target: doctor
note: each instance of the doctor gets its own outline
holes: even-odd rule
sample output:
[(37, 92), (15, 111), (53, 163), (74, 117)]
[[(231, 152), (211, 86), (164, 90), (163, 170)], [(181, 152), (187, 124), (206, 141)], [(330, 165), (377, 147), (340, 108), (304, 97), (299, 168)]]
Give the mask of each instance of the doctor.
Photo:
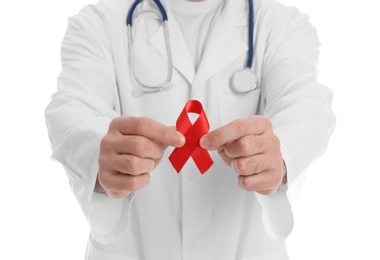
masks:
[[(306, 16), (273, 0), (254, 0), (254, 29), (249, 26), (250, 8), (248, 0), (213, 0), (197, 1), (171, 0), (161, 1), (168, 20), (163, 19), (162, 10), (151, 0), (141, 1), (131, 13), (134, 0), (101, 0), (98, 4), (86, 7), (69, 20), (69, 25), (62, 44), (62, 71), (58, 80), (58, 88), (46, 110), (46, 119), (53, 151), (52, 157), (63, 164), (70, 180), (71, 186), (91, 228), (91, 233), (87, 247), (86, 259), (144, 260), (213, 259), (288, 260), (285, 240), (293, 226), (291, 189), (296, 189), (307, 167), (325, 151), (335, 124), (335, 118), (331, 108), (332, 93), (317, 81), (317, 64), (320, 44), (315, 30)], [(185, 137), (173, 127), (186, 102), (191, 99), (200, 100), (208, 117), (211, 131), (200, 138), (199, 145), (209, 151), (214, 163), (204, 175), (200, 174), (191, 158), (177, 175), (168, 158), (173, 149), (185, 145)], [(254, 75), (253, 86), (242, 90), (236, 73), (245, 69)], [(250, 47), (250, 31), (254, 32), (254, 52)], [(251, 56), (252, 66), (246, 65)], [(126, 26), (126, 16), (131, 20)]]

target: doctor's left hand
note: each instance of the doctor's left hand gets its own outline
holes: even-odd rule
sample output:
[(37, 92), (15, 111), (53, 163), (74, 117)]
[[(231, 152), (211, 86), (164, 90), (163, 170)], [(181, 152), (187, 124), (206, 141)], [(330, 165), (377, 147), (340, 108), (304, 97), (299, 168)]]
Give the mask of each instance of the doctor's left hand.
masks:
[(200, 143), (201, 147), (208, 150), (217, 150), (224, 162), (233, 169), (239, 175), (238, 180), (241, 187), (248, 191), (254, 191), (266, 195), (272, 194), (278, 191), (282, 184), (286, 176), (286, 169), (280, 149), (280, 141), (274, 133), (272, 125), (270, 120), (262, 116), (252, 116), (248, 118), (236, 120), (228, 124), (208, 133), (201, 138)]

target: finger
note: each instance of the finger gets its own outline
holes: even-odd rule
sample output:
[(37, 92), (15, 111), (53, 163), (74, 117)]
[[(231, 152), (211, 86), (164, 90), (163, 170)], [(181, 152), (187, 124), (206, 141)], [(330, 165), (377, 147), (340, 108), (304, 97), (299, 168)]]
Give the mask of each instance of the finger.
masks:
[(231, 162), (231, 166), (234, 171), (240, 175), (251, 175), (256, 174), (273, 169), (275, 167), (274, 162), (268, 155), (264, 154), (259, 154), (254, 156), (246, 157), (242, 157), (235, 159), (234, 158)]
[(259, 174), (251, 175), (247, 176), (239, 175), (238, 180), (240, 187), (248, 191), (254, 192), (265, 192), (269, 194), (272, 191), (278, 190), (278, 187), (282, 186), (281, 185), (281, 176), (277, 176), (273, 171), (266, 171)]
[(162, 160), (162, 156), (161, 158), (155, 159), (154, 162), (154, 167), (155, 169)]
[(116, 173), (107, 173), (103, 174), (99, 174), (99, 182), (105, 190), (108, 195), (115, 198), (122, 198), (128, 195), (132, 192), (139, 190), (145, 187), (149, 184), (150, 180), (150, 174), (146, 173), (139, 175), (132, 175)]
[(280, 184), (280, 186), (274, 189), (269, 190), (257, 191), (256, 192), (261, 194), (264, 195), (269, 195), (274, 194), (280, 190), (281, 186)]
[(261, 116), (253, 116), (248, 118), (236, 120), (228, 124), (208, 133), (201, 138), (200, 143), (201, 147), (208, 150), (215, 150), (224, 145), (230, 142), (232, 142), (244, 136), (249, 135), (258, 135), (264, 133), (271, 125), (269, 119)]
[(248, 135), (240, 138), (230, 143), (225, 145), (224, 149), (226, 154), (231, 158), (247, 157), (250, 156), (257, 154), (262, 153), (267, 150), (267, 146), (266, 137), (262, 135)]
[(219, 154), (222, 160), (230, 167), (231, 167), (231, 163), (233, 159), (228, 156), (225, 152), (224, 149), (222, 149), (218, 151)]
[(116, 156), (115, 156), (110, 160), (108, 165), (112, 165), (112, 170), (121, 173), (125, 174), (138, 175), (143, 173), (150, 172), (155, 168), (155, 161), (151, 159), (138, 157), (133, 155), (127, 154), (121, 154)]
[(179, 132), (171, 127), (162, 124), (152, 119), (144, 117), (128, 117), (130, 118), (122, 117), (114, 119), (111, 127), (115, 128), (120, 132), (125, 135), (141, 135), (146, 137), (146, 138), (154, 140), (163, 144), (171, 146), (180, 147), (184, 145), (185, 141), (185, 137)]
[(158, 142), (153, 141), (143, 136), (132, 135), (128, 135), (118, 139), (118, 142), (115, 142), (115, 151), (121, 154), (130, 154), (145, 158), (156, 159), (160, 158), (167, 146), (162, 144)]

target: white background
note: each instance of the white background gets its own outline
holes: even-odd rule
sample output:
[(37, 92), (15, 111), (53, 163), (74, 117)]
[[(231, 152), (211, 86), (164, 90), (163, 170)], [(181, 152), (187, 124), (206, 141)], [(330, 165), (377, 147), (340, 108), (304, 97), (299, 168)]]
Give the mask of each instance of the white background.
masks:
[[(289, 251), (292, 260), (314, 260), (357, 259), (380, 260), (380, 125), (379, 121), (380, 105), (380, 65), (380, 14), (378, 0), (282, 0), (286, 4), (295, 5), (303, 12), (309, 14), (312, 22), (317, 28), (323, 45), (320, 65), (322, 82), (329, 86), (335, 94), (334, 109), (338, 118), (337, 128), (332, 138), (328, 152), (310, 169), (299, 201), (295, 229), (288, 239)], [(43, 115), (43, 111), (56, 87), (56, 79), (60, 69), (59, 51), (61, 41), (67, 25), (67, 17), (76, 14), (85, 4), (97, 2), (93, 0), (28, 0), (6, 1), (1, 0), (0, 8), (0, 160), (0, 259), (83, 259), (88, 233), (88, 226), (70, 189), (66, 175), (59, 164), (50, 160), (50, 148)]]

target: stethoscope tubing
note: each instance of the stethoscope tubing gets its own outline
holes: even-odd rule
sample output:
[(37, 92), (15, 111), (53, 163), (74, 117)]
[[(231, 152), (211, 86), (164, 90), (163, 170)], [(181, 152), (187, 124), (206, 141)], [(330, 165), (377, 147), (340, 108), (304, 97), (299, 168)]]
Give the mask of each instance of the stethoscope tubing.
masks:
[(130, 8), (127, 16), (126, 21), (127, 26), (132, 26), (132, 20), (133, 14), (138, 4), (139, 4), (144, 0), (135, 0), (135, 1)]
[[(248, 56), (246, 68), (252, 68), (254, 53), (254, 5), (253, 0), (248, 0), (248, 21), (249, 25), (248, 34)], [(130, 8), (127, 16), (126, 21), (127, 26), (131, 26), (132, 27), (133, 14), (136, 8), (143, 0), (135, 0), (135, 1)], [(168, 17), (166, 12), (165, 9), (160, 1), (161, 0), (153, 0), (155, 3), (161, 14), (163, 22), (168, 21)]]
[[(127, 26), (132, 26), (133, 15), (136, 8), (143, 0), (135, 0), (135, 1), (130, 8), (129, 11), (127, 15), (126, 22)], [(163, 22), (168, 21), (168, 17), (166, 12), (165, 9), (160, 1), (161, 0), (153, 0), (155, 3), (161, 14)]]
[[(168, 72), (166, 81), (158, 86), (147, 86), (141, 83), (135, 76), (132, 67), (132, 30), (133, 15), (136, 8), (143, 0), (135, 0), (129, 10), (126, 19), (128, 40), (129, 58), (129, 65), (131, 72), (131, 76), (135, 82), (139, 85), (139, 90), (135, 89), (134, 94), (136, 95), (140, 95), (144, 93), (150, 93), (170, 89), (173, 85), (172, 81), (171, 83), (173, 69), (171, 52), (168, 25), (167, 27), (168, 17), (166, 11), (160, 0), (153, 0), (160, 12), (163, 23), (163, 28), (165, 36), (165, 41), (168, 58)], [(246, 93), (256, 89), (257, 83), (257, 76), (252, 71), (254, 52), (254, 5), (253, 0), (248, 0), (248, 54), (246, 68), (239, 73), (235, 73), (234, 77), (234, 81), (238, 82), (245, 81), (245, 78), (248, 78), (247, 84), (248, 88), (242, 88), (238, 86), (233, 87), (237, 92)], [(253, 80), (253, 84), (251, 84), (251, 79)], [(252, 87), (248, 86), (252, 85)]]
[(135, 77), (132, 66), (132, 59), (131, 55), (132, 51), (132, 28), (133, 14), (136, 8), (143, 0), (135, 0), (131, 7), (129, 11), (126, 19), (127, 29), (128, 42), (129, 56), (129, 66), (131, 70), (131, 76), (135, 82), (139, 85), (139, 89), (135, 89), (135, 91), (133, 91), (134, 95), (139, 96), (144, 93), (151, 93), (169, 89), (174, 85), (171, 82), (173, 69), (171, 51), (168, 24), (167, 26), (168, 17), (166, 12), (160, 0), (153, 0), (160, 12), (163, 23), (163, 27), (165, 39), (165, 44), (168, 57), (168, 72), (167, 77), (164, 83), (157, 86), (147, 86), (142, 83)]
[(247, 63), (246, 67), (250, 69), (252, 68), (254, 53), (254, 7), (253, 0), (248, 0), (249, 7), (249, 13), (248, 17), (249, 21), (248, 40), (248, 56)]

